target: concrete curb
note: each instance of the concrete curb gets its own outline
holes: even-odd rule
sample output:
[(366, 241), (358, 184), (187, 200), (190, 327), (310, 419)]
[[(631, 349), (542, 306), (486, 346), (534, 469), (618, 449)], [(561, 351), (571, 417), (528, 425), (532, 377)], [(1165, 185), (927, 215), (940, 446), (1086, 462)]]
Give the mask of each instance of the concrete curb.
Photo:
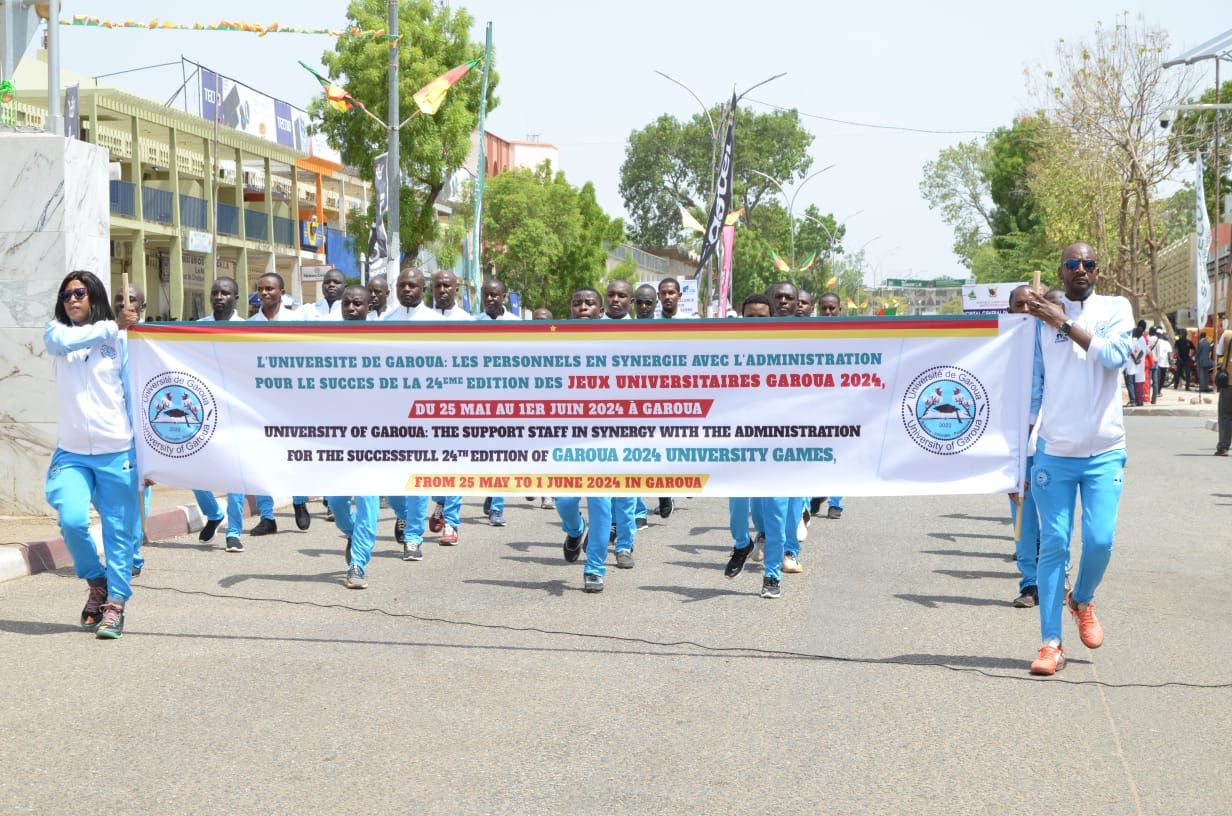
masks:
[[(73, 566), (72, 558), (62, 537), (45, 540), (0, 546), (0, 582)], [(205, 518), (195, 504), (174, 507), (151, 514), (146, 520), (145, 534), (148, 539), (156, 540), (197, 532), (204, 526)], [(251, 496), (245, 499), (244, 516), (246, 520), (256, 515), (255, 502)], [(95, 523), (90, 528), (91, 535), (101, 548), (101, 524)], [(276, 509), (291, 502), (288, 498), (275, 500)]]

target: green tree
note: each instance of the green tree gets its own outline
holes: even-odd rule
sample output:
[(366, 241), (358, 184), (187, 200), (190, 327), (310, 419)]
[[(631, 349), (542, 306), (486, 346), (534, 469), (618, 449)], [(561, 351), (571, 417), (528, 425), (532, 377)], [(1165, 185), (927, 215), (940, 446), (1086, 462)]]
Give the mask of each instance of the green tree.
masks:
[(1047, 125), (1037, 118), (1020, 118), (1011, 127), (994, 130), (983, 141), (975, 140), (943, 149), (936, 160), (926, 164), (920, 190), (932, 209), (937, 209), (955, 232), (954, 251), (978, 280), (990, 282), (1020, 280), (1036, 269), (1045, 270), (1054, 265), (1055, 249), (1048, 241), (1043, 218), (1029, 185), (1040, 133)]
[[(415, 116), (399, 133), (400, 168), (403, 185), (400, 191), (400, 245), (408, 260), (414, 260), (421, 246), (437, 238), (439, 229), (435, 204), (450, 177), (461, 168), (471, 148), (471, 134), (477, 126), (481, 80), (478, 70), (469, 72), (448, 94), (436, 114)], [(402, 119), (416, 111), (411, 96), (432, 79), (461, 64), (483, 56), (483, 44), (470, 42), (469, 33), (473, 20), (465, 10), (426, 0), (399, 0), (399, 106)], [(388, 44), (365, 38), (338, 37), (334, 51), (321, 55), (328, 74), (377, 117), (388, 122)], [(373, 158), (386, 150), (388, 132), (361, 111), (338, 112), (321, 97), (309, 105), (315, 127), (340, 149), (344, 163), (357, 169), (362, 178), (372, 181)], [(364, 29), (386, 29), (388, 5), (384, 0), (352, 0), (347, 9), (348, 25)], [(498, 75), (492, 70), (489, 80), (488, 110), (496, 108)], [(355, 228), (364, 230), (356, 247), (366, 247), (367, 228), (360, 222)]]
[(1178, 190), (1166, 199), (1157, 203), (1163, 230), (1162, 245), (1167, 246), (1193, 233), (1196, 226), (1196, 189), (1188, 185)]
[[(1192, 163), (1195, 152), (1202, 153), (1204, 178), (1203, 182), (1208, 216), (1214, 224), (1214, 205), (1217, 188), (1225, 198), (1232, 190), (1228, 169), (1232, 159), (1232, 111), (1180, 111), (1172, 127), (1169, 142), (1170, 156), (1175, 164)], [(1187, 100), (1189, 104), (1211, 104), (1232, 102), (1232, 81), (1222, 83), (1218, 96), (1214, 87), (1206, 89), (1199, 98)], [(1220, 160), (1219, 165), (1220, 178), (1218, 188), (1214, 180), (1215, 167), (1214, 153), (1216, 116), (1220, 132), (1219, 145)]]
[(1166, 136), (1158, 126), (1159, 116), (1185, 94), (1186, 76), (1181, 72), (1168, 72), (1161, 66), (1169, 46), (1166, 32), (1124, 15), (1112, 26), (1098, 26), (1091, 39), (1058, 43), (1054, 68), (1036, 72), (1037, 93), (1048, 121), (1064, 125), (1040, 129), (1029, 189), (1042, 211), (1049, 240), (1058, 247), (1081, 239), (1095, 247), (1102, 261), (1101, 284), (1105, 292), (1127, 296), (1137, 313), (1164, 325), (1167, 321), (1160, 307), (1158, 252), (1165, 238), (1156, 200), (1158, 186), (1169, 178), (1174, 167)]
[[(813, 161), (808, 152), (814, 137), (802, 126), (796, 110), (759, 113), (741, 108), (737, 115), (734, 158), (733, 209), (743, 209), (734, 244), (732, 303), (738, 303), (749, 293), (763, 291), (768, 284), (787, 277), (812, 290), (826, 282), (829, 261), (840, 252), (844, 229), (814, 205), (804, 213), (825, 225), (820, 227), (797, 212), (794, 223), (797, 265), (811, 252), (821, 253), (819, 262), (804, 275), (776, 271), (771, 256), (772, 249), (791, 265), (792, 227), (780, 189), (767, 176), (788, 189), (807, 178)], [(665, 114), (630, 136), (620, 174), (620, 193), (630, 218), (629, 233), (632, 243), (649, 247), (685, 245), (700, 249), (699, 237), (683, 228), (677, 203), (686, 205), (698, 220), (704, 222), (710, 205), (715, 153), (725, 135), (722, 105), (714, 107), (708, 117), (700, 113), (683, 122)], [(719, 145), (712, 140), (711, 120), (716, 126)]]
[(623, 241), (624, 229), (622, 220), (609, 218), (597, 204), (593, 186), (589, 181), (579, 190), (568, 183), (563, 173), (553, 171), (547, 161), (534, 170), (511, 169), (487, 181), (484, 197), (484, 262), (509, 290), (521, 292), (528, 307), (548, 307), (557, 315), (566, 314), (571, 291), (580, 286), (597, 286), (605, 277), (608, 248)]
[[(620, 173), (620, 194), (630, 218), (629, 233), (632, 242), (646, 246), (673, 246), (689, 236), (684, 235), (676, 203), (683, 203), (702, 215), (710, 207), (714, 164), (725, 134), (722, 105), (709, 111), (718, 131), (718, 145), (712, 141), (711, 120), (699, 113), (685, 123), (666, 115), (630, 135)], [(801, 124), (796, 110), (759, 113), (741, 108), (736, 121), (733, 209), (745, 208), (745, 219), (750, 221), (759, 206), (779, 195), (774, 185), (757, 173), (764, 173), (787, 187), (806, 176), (813, 160), (808, 152), (814, 138)]]

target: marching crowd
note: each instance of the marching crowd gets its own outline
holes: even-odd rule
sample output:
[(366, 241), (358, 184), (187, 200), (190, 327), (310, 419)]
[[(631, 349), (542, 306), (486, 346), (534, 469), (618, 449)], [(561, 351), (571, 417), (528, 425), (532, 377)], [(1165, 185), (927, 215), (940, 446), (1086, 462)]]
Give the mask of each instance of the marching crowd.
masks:
[[(1071, 612), (1084, 645), (1097, 649), (1104, 637), (1092, 603), (1110, 559), (1126, 458), (1118, 372), (1137, 361), (1139, 332), (1124, 298), (1094, 294), (1099, 265), (1090, 246), (1078, 243), (1064, 249), (1059, 272), (1064, 288), (1048, 293), (1022, 286), (1011, 295), (1010, 309), (1038, 318), (1031, 406), (1033, 455), (1029, 463), (1027, 484), (1012, 509), (1022, 518), (1016, 553), (1022, 578), (1017, 606), (1039, 606), (1043, 645), (1030, 671), (1047, 676), (1064, 666), (1060, 611)], [(121, 637), (132, 575), (141, 572), (141, 509), (130, 406), (125, 330), (140, 319), (145, 297), (135, 286), (109, 304), (103, 283), (89, 271), (66, 275), (44, 336), (59, 390), (58, 443), (48, 472), (46, 490), (79, 577), (87, 580), (88, 596), (79, 620), (100, 638)], [(429, 283), (419, 269), (405, 268), (391, 287), (384, 276), (374, 277), (367, 286), (348, 286), (339, 271), (326, 273), (320, 301), (293, 310), (279, 274), (259, 277), (249, 318), (238, 313), (239, 286), (228, 276), (214, 280), (210, 294), (212, 312), (203, 321), (388, 320), (510, 320), (503, 283), (489, 279), (481, 288), (483, 313), (476, 318), (457, 304), (457, 279), (448, 269), (434, 273)], [(762, 598), (780, 598), (782, 574), (799, 572), (804, 522), (828, 503), (827, 518), (842, 518), (841, 497), (732, 498), (728, 504), (733, 547), (724, 570), (729, 579), (741, 574), (749, 558), (763, 562)], [(634, 535), (645, 525), (648, 509), (644, 498), (590, 496), (584, 518), (579, 497), (540, 497), (541, 507), (556, 509), (564, 536), (562, 554), (569, 563), (584, 558), (583, 592), (603, 591), (609, 545), (617, 568), (633, 568)], [(682, 319), (679, 283), (669, 277), (655, 287), (613, 280), (604, 293), (584, 286), (571, 295), (568, 319)], [(406, 561), (422, 560), (425, 529), (438, 534), (442, 546), (459, 543), (461, 496), (390, 496), (395, 538)], [(345, 587), (365, 589), (380, 505), (377, 496), (331, 496), (326, 499), (329, 514), (347, 539)], [(748, 319), (842, 314), (838, 296), (826, 293), (816, 300), (786, 281), (744, 299), (739, 316)], [(225, 512), (211, 491), (194, 491), (206, 520), (199, 540), (210, 542), (224, 524), (225, 551), (243, 552), (243, 495), (227, 494)], [(1075, 584), (1067, 583), (1075, 498), (1082, 491), (1082, 550)], [(271, 496), (255, 497), (260, 518), (249, 534), (260, 537), (277, 531)], [(504, 526), (504, 497), (490, 497), (483, 505), (489, 525)], [(89, 505), (100, 514), (105, 560), (100, 560), (89, 530)], [(308, 497), (295, 496), (292, 503), (297, 527), (309, 529)], [(658, 515), (667, 519), (674, 506), (671, 498), (658, 498)], [(1154, 343), (1156, 360), (1173, 353)], [(534, 319), (553, 319), (547, 309), (537, 309)]]

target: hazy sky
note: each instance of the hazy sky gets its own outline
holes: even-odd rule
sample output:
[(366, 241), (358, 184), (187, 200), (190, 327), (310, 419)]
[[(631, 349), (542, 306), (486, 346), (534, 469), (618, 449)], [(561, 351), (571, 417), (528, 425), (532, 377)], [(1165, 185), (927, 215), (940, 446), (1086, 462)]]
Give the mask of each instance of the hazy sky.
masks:
[[(866, 247), (867, 266), (878, 279), (966, 274), (951, 251), (952, 232), (920, 197), (921, 167), (942, 148), (1006, 124), (1031, 105), (1025, 70), (1051, 61), (1057, 39), (1080, 40), (1127, 9), (1170, 32), (1174, 55), (1232, 28), (1232, 19), (1213, 0), (1037, 2), (1023, 5), (982, 2), (833, 2), (628, 0), (604, 5), (562, 0), (472, 0), (451, 5), (466, 8), (475, 19), (473, 38), (482, 42), (484, 22), (492, 21), (501, 105), (489, 116), (488, 129), (505, 138), (523, 139), (532, 134), (559, 147), (562, 168), (572, 184), (594, 181), (600, 203), (613, 215), (624, 215), (617, 179), (628, 135), (663, 113), (688, 118), (701, 108), (686, 91), (653, 73), (655, 69), (671, 74), (711, 105), (778, 72), (788, 75), (751, 93), (744, 103), (759, 111), (796, 107), (813, 136), (814, 168), (837, 165), (800, 189), (795, 212), (815, 204), (841, 221), (858, 212), (848, 223), (847, 249)], [(65, 68), (91, 76), (188, 58), (303, 108), (320, 88), (295, 60), (320, 66), (320, 54), (334, 46), (331, 37), (317, 36), (61, 28)], [(216, 0), (207, 4), (170, 4), (160, 0), (119, 2), (65, 2), (64, 18), (77, 14), (190, 23), (228, 19), (299, 26), (343, 27), (346, 3)], [(183, 81), (178, 64), (106, 78), (110, 83), (165, 102)], [(1213, 85), (1212, 63), (1194, 69), (1203, 85)]]

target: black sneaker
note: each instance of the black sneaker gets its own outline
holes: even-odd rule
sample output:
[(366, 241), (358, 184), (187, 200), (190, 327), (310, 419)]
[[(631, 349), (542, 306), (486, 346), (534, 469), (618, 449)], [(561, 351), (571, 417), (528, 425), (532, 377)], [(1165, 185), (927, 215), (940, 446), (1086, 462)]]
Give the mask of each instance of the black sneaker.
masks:
[(253, 536), (261, 536), (273, 534), (277, 532), (277, 526), (275, 520), (271, 519), (262, 518), (255, 527), (248, 533)]
[(207, 520), (199, 534), (199, 541), (202, 543), (207, 543), (213, 540), (217, 530), (224, 519)]
[(408, 542), (403, 543), (403, 561), (419, 561), (423, 560), (423, 553), (421, 544)]
[(101, 608), (107, 599), (107, 586), (105, 578), (88, 579), (88, 599), (82, 610), (80, 619), (82, 627), (91, 630), (96, 629), (102, 618)]
[(742, 547), (738, 548), (733, 548), (732, 553), (725, 568), (725, 577), (730, 579), (736, 577), (742, 573), (747, 559), (754, 549), (754, 544), (751, 542)]
[(491, 512), (492, 502), (493, 501), (491, 497), (487, 497), (489, 498), (485, 498), (483, 506), (483, 512), (484, 516), (489, 516)]
[(102, 618), (95, 631), (98, 639), (119, 639), (123, 635), (124, 617), (124, 607), (122, 603), (117, 603), (110, 599), (101, 606)]
[(831, 506), (827, 510), (827, 519), (832, 520), (836, 520), (841, 519), (842, 513), (842, 509)]
[(777, 579), (766, 577), (763, 581), (760, 597), (767, 599), (775, 599), (780, 598), (781, 594), (780, 585), (780, 581)]
[(671, 515), (674, 509), (674, 500), (670, 497), (663, 497), (659, 499), (659, 513), (660, 517), (666, 519)]
[(645, 518), (640, 516), (635, 518), (635, 523), (636, 529), (640, 530), (648, 528), (648, 520)]
[(352, 564), (351, 563), (352, 549), (352, 538), (348, 535), (345, 548), (345, 560), (348, 565)]
[(821, 505), (826, 502), (827, 497), (811, 497), (809, 505), (809, 510), (811, 514), (815, 516), (820, 514)]
[(134, 565), (131, 569), (131, 573), (130, 573), (132, 577), (137, 577), (141, 575), (143, 569), (143, 565)]
[(614, 545), (616, 541), (617, 537), (617, 529), (614, 523), (611, 526), (609, 541), (609, 546)]
[(600, 575), (585, 572), (583, 590), (586, 593), (601, 593), (604, 589), (604, 577)]
[(309, 512), (305, 503), (293, 504), (295, 521), (298, 528), (302, 531), (310, 529), (311, 517)]
[(229, 536), (226, 539), (226, 546), (225, 551), (231, 553), (239, 553), (244, 551), (244, 545), (239, 537)]
[(583, 550), (588, 536), (588, 532), (585, 528), (579, 536), (571, 536), (567, 535), (563, 547), (564, 558), (568, 562), (574, 562), (578, 560), (580, 554)]
[(399, 518), (395, 520), (394, 529), (394, 540), (398, 543), (404, 543), (406, 523), (405, 519)]
[(618, 550), (615, 555), (616, 559), (616, 566), (621, 569), (632, 569), (635, 565), (631, 550)]
[(1038, 591), (1036, 586), (1029, 586), (1024, 588), (1018, 597), (1013, 600), (1012, 605), (1016, 608), (1035, 608), (1038, 604)]

